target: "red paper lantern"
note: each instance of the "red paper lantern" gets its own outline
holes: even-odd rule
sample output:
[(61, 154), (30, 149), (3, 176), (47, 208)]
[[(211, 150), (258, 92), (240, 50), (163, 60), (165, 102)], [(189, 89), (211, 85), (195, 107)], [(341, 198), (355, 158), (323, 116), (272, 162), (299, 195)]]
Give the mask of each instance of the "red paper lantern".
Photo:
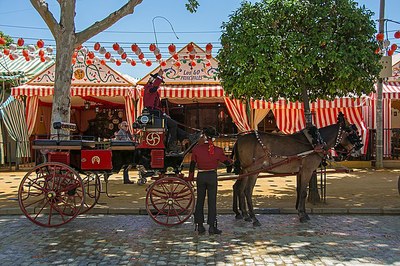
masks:
[(101, 65), (106, 65), (106, 62), (103, 58), (100, 62)]
[(169, 52), (171, 53), (175, 53), (176, 49), (176, 46), (174, 44), (170, 44), (168, 47)]
[(113, 46), (112, 46), (115, 51), (118, 51), (120, 47), (118, 43), (114, 43)]
[(163, 68), (164, 67), (166, 66), (166, 62), (165, 61), (161, 61), (160, 64)]
[(81, 44), (75, 49), (78, 50), (82, 49), (82, 45)]
[(132, 60), (131, 63), (132, 66), (136, 66), (136, 61), (134, 60)]
[(161, 54), (157, 54), (156, 57), (157, 60), (161, 60), (162, 56)]
[(9, 58), (10, 60), (14, 60), (15, 59), (13, 55), (14, 54), (9, 54)]
[(93, 59), (95, 56), (93, 52), (91, 50), (88, 54), (88, 57), (91, 59)]
[(29, 56), (26, 56), (25, 59), (27, 62), (31, 60), (30, 59)]
[(195, 61), (191, 61), (190, 65), (193, 67), (195, 67), (197, 65)]
[(206, 51), (211, 51), (213, 47), (214, 46), (210, 43), (209, 42), (206, 46)]
[(211, 65), (210, 61), (209, 63), (208, 61), (206, 64), (207, 67), (210, 67)]
[(192, 43), (189, 43), (187, 46), (187, 48), (188, 52), (192, 52), (194, 49), (194, 47)]
[(181, 64), (178, 60), (177, 63), (176, 61), (174, 65), (179, 68), (180, 66), (181, 68)]
[(153, 42), (151, 45), (150, 43), (149, 49), (152, 53), (153, 52), (156, 50), (156, 46)]
[(121, 65), (121, 61), (120, 60), (116, 60), (116, 62), (115, 62), (117, 66), (120, 66)]
[(382, 50), (378, 47), (375, 51), (375, 54), (379, 54), (381, 51)]
[(179, 58), (179, 55), (175, 53), (172, 57), (176, 60), (180, 59)]
[(87, 59), (86, 61), (86, 65), (92, 65), (93, 63), (94, 62), (90, 59)]
[(391, 50), (396, 51), (398, 47), (397, 44), (392, 44), (391, 46)]
[(125, 52), (121, 54), (121, 59), (126, 59), (127, 58), (127, 54)]
[(40, 57), (40, 61), (43, 62), (45, 62), (46, 61), (44, 57)]
[(192, 61), (193, 60), (195, 59), (195, 54), (190, 54), (189, 57)]
[(206, 59), (211, 59), (212, 58), (211, 54), (206, 54)]
[(100, 50), (101, 46), (99, 42), (96, 42), (94, 45), (94, 50), (96, 51)]
[(392, 56), (394, 52), (393, 50), (390, 50), (387, 52), (388, 56)]
[(37, 41), (37, 44), (38, 48), (43, 48), (44, 46), (44, 41), (41, 39)]
[(28, 50), (24, 49), (22, 51), (22, 55), (25, 57), (27, 57), (29, 54)]
[(6, 48), (5, 47), (3, 51), (4, 55), (9, 55), (10, 53), (9, 49)]
[(138, 49), (139, 48), (137, 44), (135, 43), (136, 44), (132, 44), (131, 47), (132, 51), (136, 53), (136, 52)]
[(141, 52), (138, 56), (138, 57), (141, 61), (144, 57), (144, 54), (142, 53)]
[(110, 52), (106, 52), (105, 57), (106, 59), (110, 59), (111, 57), (111, 53)]
[(72, 56), (72, 58), (76, 58), (77, 56), (77, 52), (74, 52)]
[(400, 31), (396, 31), (394, 34), (394, 36), (397, 40), (398, 39), (400, 38)]
[(6, 42), (4, 38), (0, 37), (0, 45), (5, 45), (6, 43)]
[(39, 50), (38, 55), (41, 57), (45, 56), (44, 55), (44, 51), (43, 50)]
[(73, 66), (74, 65), (76, 64), (76, 58), (72, 58), (71, 62)]
[(148, 68), (149, 67), (152, 65), (152, 62), (149, 60), (147, 60), (145, 64)]
[(17, 42), (18, 46), (23, 46), (24, 44), (24, 40), (21, 38), (19, 38)]

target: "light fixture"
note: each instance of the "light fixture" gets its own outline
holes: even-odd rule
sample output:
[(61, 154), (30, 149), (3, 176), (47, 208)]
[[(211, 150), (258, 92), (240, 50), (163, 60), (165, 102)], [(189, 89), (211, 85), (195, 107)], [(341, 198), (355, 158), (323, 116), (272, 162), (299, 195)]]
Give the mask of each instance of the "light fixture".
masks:
[(100, 108), (97, 104), (95, 107), (95, 112), (98, 113), (100, 112)]
[(84, 108), (85, 110), (89, 110), (90, 108), (90, 102), (89, 101), (85, 101), (84, 104)]

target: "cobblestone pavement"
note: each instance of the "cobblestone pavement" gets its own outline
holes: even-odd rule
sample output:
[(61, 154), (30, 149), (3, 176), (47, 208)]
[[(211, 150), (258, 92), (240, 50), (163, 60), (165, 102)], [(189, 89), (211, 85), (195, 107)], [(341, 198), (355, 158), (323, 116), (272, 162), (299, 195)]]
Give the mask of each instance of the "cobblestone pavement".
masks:
[(49, 264), (68, 265), (229, 265), (355, 265), (363, 264), (374, 265), (400, 265), (400, 216), (328, 215), (311, 215), (311, 221), (304, 224), (299, 223), (296, 215), (258, 215), (262, 227), (253, 228), (251, 224), (244, 221), (235, 221), (232, 215), (219, 215), (219, 227), (224, 231), (220, 236), (196, 235), (191, 221), (179, 226), (170, 228), (163, 227), (152, 222), (148, 216), (134, 215), (89, 215), (79, 217), (70, 223), (58, 228), (43, 228), (35, 225), (22, 216), (0, 216), (0, 265), (45, 265)]

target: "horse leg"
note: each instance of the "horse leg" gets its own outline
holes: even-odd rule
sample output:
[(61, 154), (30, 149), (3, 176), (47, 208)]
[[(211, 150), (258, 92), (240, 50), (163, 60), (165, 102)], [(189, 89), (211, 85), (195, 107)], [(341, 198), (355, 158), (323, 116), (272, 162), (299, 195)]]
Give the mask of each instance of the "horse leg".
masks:
[(239, 189), (241, 180), (237, 179), (233, 186), (233, 211), (235, 214), (235, 218), (238, 219), (243, 219), (243, 217), (240, 213), (238, 209), (239, 193)]
[(240, 180), (240, 182), (238, 188), (239, 204), (239, 208), (242, 214), (242, 217), (247, 221), (252, 221), (247, 212), (246, 205), (245, 199), (246, 201), (245, 194), (245, 189), (247, 184), (248, 178), (249, 177), (245, 177)]
[(250, 218), (251, 218), (253, 222), (253, 226), (261, 226), (261, 224), (256, 217), (254, 211), (252, 199), (253, 193), (254, 188), (257, 180), (258, 174), (250, 176), (249, 175), (249, 180), (248, 180), (245, 192), (247, 203), (249, 211)]
[(306, 212), (305, 204), (307, 195), (307, 189), (309, 181), (310, 181), (312, 172), (306, 171), (302, 171), (298, 173), (298, 178), (297, 176), (298, 181), (297, 194), (297, 202), (298, 200), (297, 208), (300, 221), (301, 222), (305, 222), (310, 219), (310, 218)]

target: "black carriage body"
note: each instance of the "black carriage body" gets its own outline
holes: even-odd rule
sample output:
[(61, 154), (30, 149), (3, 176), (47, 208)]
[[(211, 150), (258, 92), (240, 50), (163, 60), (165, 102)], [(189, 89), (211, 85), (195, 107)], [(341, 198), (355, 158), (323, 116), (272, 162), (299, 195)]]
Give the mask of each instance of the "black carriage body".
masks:
[(72, 140), (48, 139), (38, 139), (33, 141), (33, 147), (36, 151), (36, 165), (45, 162), (60, 162), (70, 166), (80, 172), (90, 171), (93, 172), (117, 173), (126, 165), (131, 165), (135, 167), (139, 165), (143, 166), (147, 171), (160, 172), (172, 171), (178, 174), (181, 170), (181, 166), (184, 158), (184, 154), (167, 155), (166, 150), (167, 134), (165, 117), (160, 117), (158, 113), (149, 113), (144, 111), (144, 114), (138, 118), (134, 125), (137, 132), (135, 136), (136, 141), (126, 141), (114, 140), (103, 142), (96, 142), (92, 140), (86, 140), (82, 139)]

